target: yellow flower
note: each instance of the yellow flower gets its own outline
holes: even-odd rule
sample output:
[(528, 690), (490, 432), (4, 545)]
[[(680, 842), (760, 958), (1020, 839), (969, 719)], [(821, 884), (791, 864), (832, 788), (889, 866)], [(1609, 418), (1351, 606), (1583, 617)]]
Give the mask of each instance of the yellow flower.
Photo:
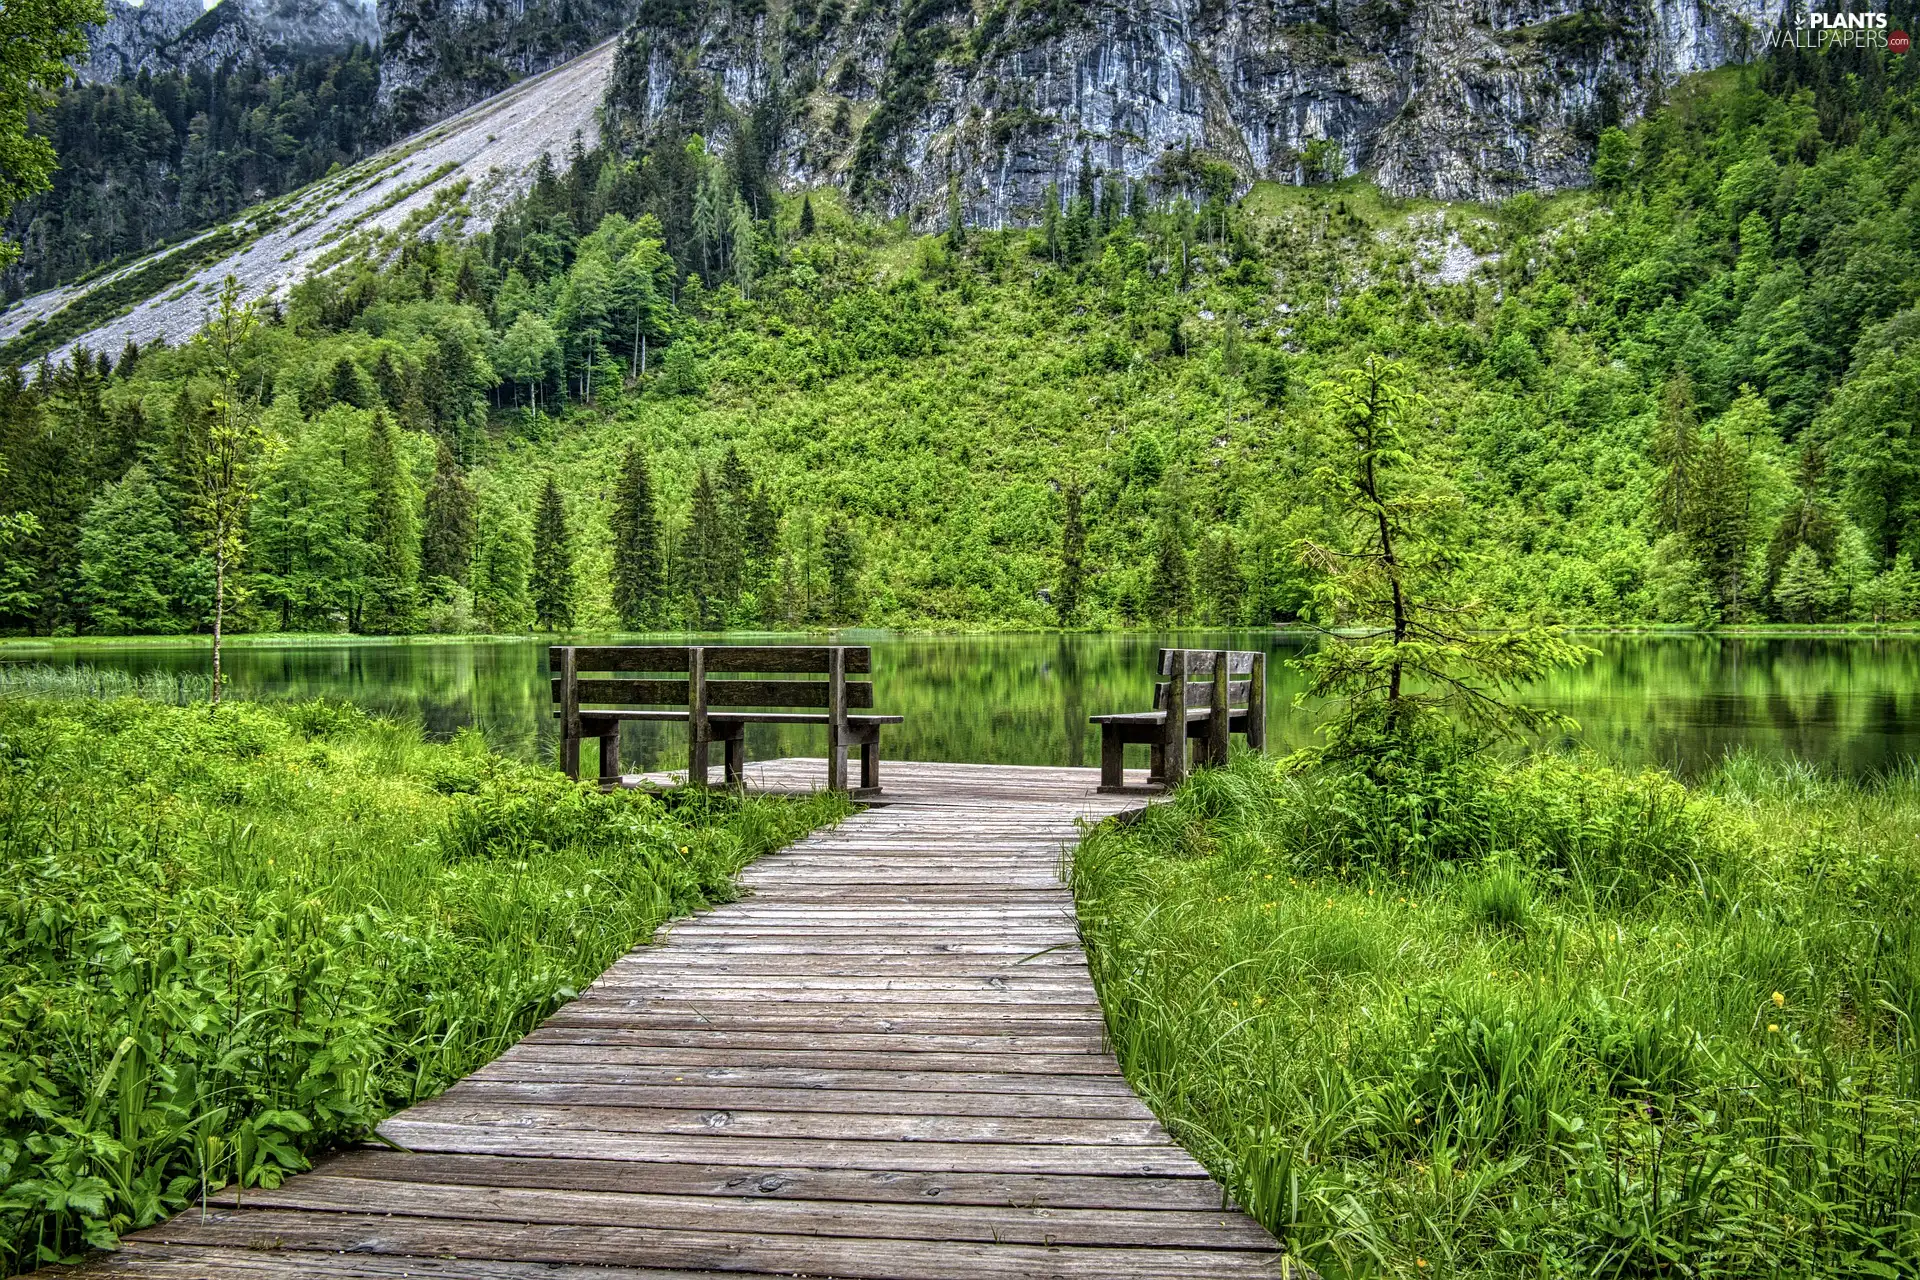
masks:
[(1424, 1258), (1416, 1258), (1416, 1267), (1424, 1269), (1428, 1264)]
[(1769, 1033), (1777, 1033), (1779, 1030), (1778, 1024), (1770, 1023), (1766, 1026)]
[(1783, 1008), (1786, 1002), (1786, 998), (1783, 993), (1779, 991), (1774, 991), (1771, 997), (1772, 1002), (1776, 1008)]

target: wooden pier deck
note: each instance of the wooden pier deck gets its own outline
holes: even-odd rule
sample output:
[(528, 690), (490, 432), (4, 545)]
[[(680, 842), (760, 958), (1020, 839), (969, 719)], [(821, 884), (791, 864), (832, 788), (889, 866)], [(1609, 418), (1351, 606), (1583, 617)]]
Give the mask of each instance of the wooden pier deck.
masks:
[[(379, 1126), (398, 1150), (372, 1146), (336, 1154), (276, 1190), (249, 1190), (135, 1234), (79, 1274), (170, 1277), (473, 1277), (477, 1280), (644, 1280), (791, 1275), (872, 1280), (1082, 1280), (1295, 1276), (1267, 1231), (1225, 1203), (1222, 1191), (1130, 1091), (1102, 1040), (1102, 1019), (1060, 873), (1080, 818), (1108, 815), (1140, 801), (1096, 794), (1097, 770), (888, 763), (882, 803), (749, 867), (742, 900), (668, 926), (489, 1066)], [(824, 761), (781, 760), (749, 767), (750, 786), (801, 791), (824, 782)]]

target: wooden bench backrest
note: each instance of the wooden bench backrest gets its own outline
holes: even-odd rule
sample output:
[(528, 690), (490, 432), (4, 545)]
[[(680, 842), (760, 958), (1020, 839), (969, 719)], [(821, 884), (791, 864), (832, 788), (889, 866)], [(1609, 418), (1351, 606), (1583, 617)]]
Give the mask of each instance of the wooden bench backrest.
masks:
[[(1214, 672), (1220, 651), (1162, 649), (1159, 653), (1159, 675), (1164, 679), (1154, 687), (1154, 710), (1167, 710), (1171, 704), (1173, 682), (1166, 678), (1184, 672), (1185, 705), (1190, 708), (1206, 707), (1212, 704)], [(1232, 709), (1247, 708), (1256, 693), (1255, 682), (1264, 683), (1264, 654), (1250, 651), (1226, 651), (1228, 679), (1227, 704)]]
[[(695, 705), (692, 671), (700, 670), (705, 708), (831, 708), (832, 680), (712, 678), (716, 672), (731, 675), (831, 675), (836, 649), (843, 661), (843, 675), (871, 674), (871, 648), (851, 646), (559, 646), (550, 648), (553, 701), (564, 703), (563, 674), (569, 649), (572, 655), (577, 704), (636, 707)], [(871, 708), (874, 704), (872, 681), (843, 680), (846, 708)]]

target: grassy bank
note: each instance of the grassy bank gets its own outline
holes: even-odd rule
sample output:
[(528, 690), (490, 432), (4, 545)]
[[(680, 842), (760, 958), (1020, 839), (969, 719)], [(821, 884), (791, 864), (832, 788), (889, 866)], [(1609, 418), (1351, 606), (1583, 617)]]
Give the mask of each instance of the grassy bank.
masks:
[(1896, 1276), (1920, 1273), (1920, 1059), (1912, 1040), (1920, 1001), (1920, 773), (1863, 785), (1829, 781), (1797, 768), (1735, 759), (1698, 788), (1567, 759), (1454, 761), (1409, 787), (1375, 788), (1356, 772), (1295, 772), (1249, 757), (1194, 781), (1132, 826), (1103, 825), (1075, 855), (1074, 886), (1115, 1044), (1130, 1077), (1171, 1127), (1261, 1219), (1328, 1276)]
[(733, 874), (749, 860), (843, 814), (841, 803), (596, 793), (546, 769), (497, 757), (472, 733), (442, 746), (341, 705), (173, 707), (151, 699), (45, 698), (0, 696), (0, 1274), (71, 1254), (183, 1207), (222, 1183), (272, 1184), (319, 1147), (361, 1136), (383, 1115), (437, 1090), (496, 1055), (663, 920), (730, 895)]

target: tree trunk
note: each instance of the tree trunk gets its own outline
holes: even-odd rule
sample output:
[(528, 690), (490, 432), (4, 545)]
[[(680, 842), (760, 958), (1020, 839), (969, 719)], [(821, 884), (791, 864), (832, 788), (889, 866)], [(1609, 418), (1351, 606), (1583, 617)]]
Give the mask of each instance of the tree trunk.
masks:
[[(226, 559), (224, 550), (217, 550), (215, 555), (216, 573), (216, 603), (213, 621), (212, 642), (212, 673), (211, 706), (217, 708), (221, 701), (222, 673), (221, 667)], [(224, 541), (224, 529), (216, 523), (216, 537)]]

